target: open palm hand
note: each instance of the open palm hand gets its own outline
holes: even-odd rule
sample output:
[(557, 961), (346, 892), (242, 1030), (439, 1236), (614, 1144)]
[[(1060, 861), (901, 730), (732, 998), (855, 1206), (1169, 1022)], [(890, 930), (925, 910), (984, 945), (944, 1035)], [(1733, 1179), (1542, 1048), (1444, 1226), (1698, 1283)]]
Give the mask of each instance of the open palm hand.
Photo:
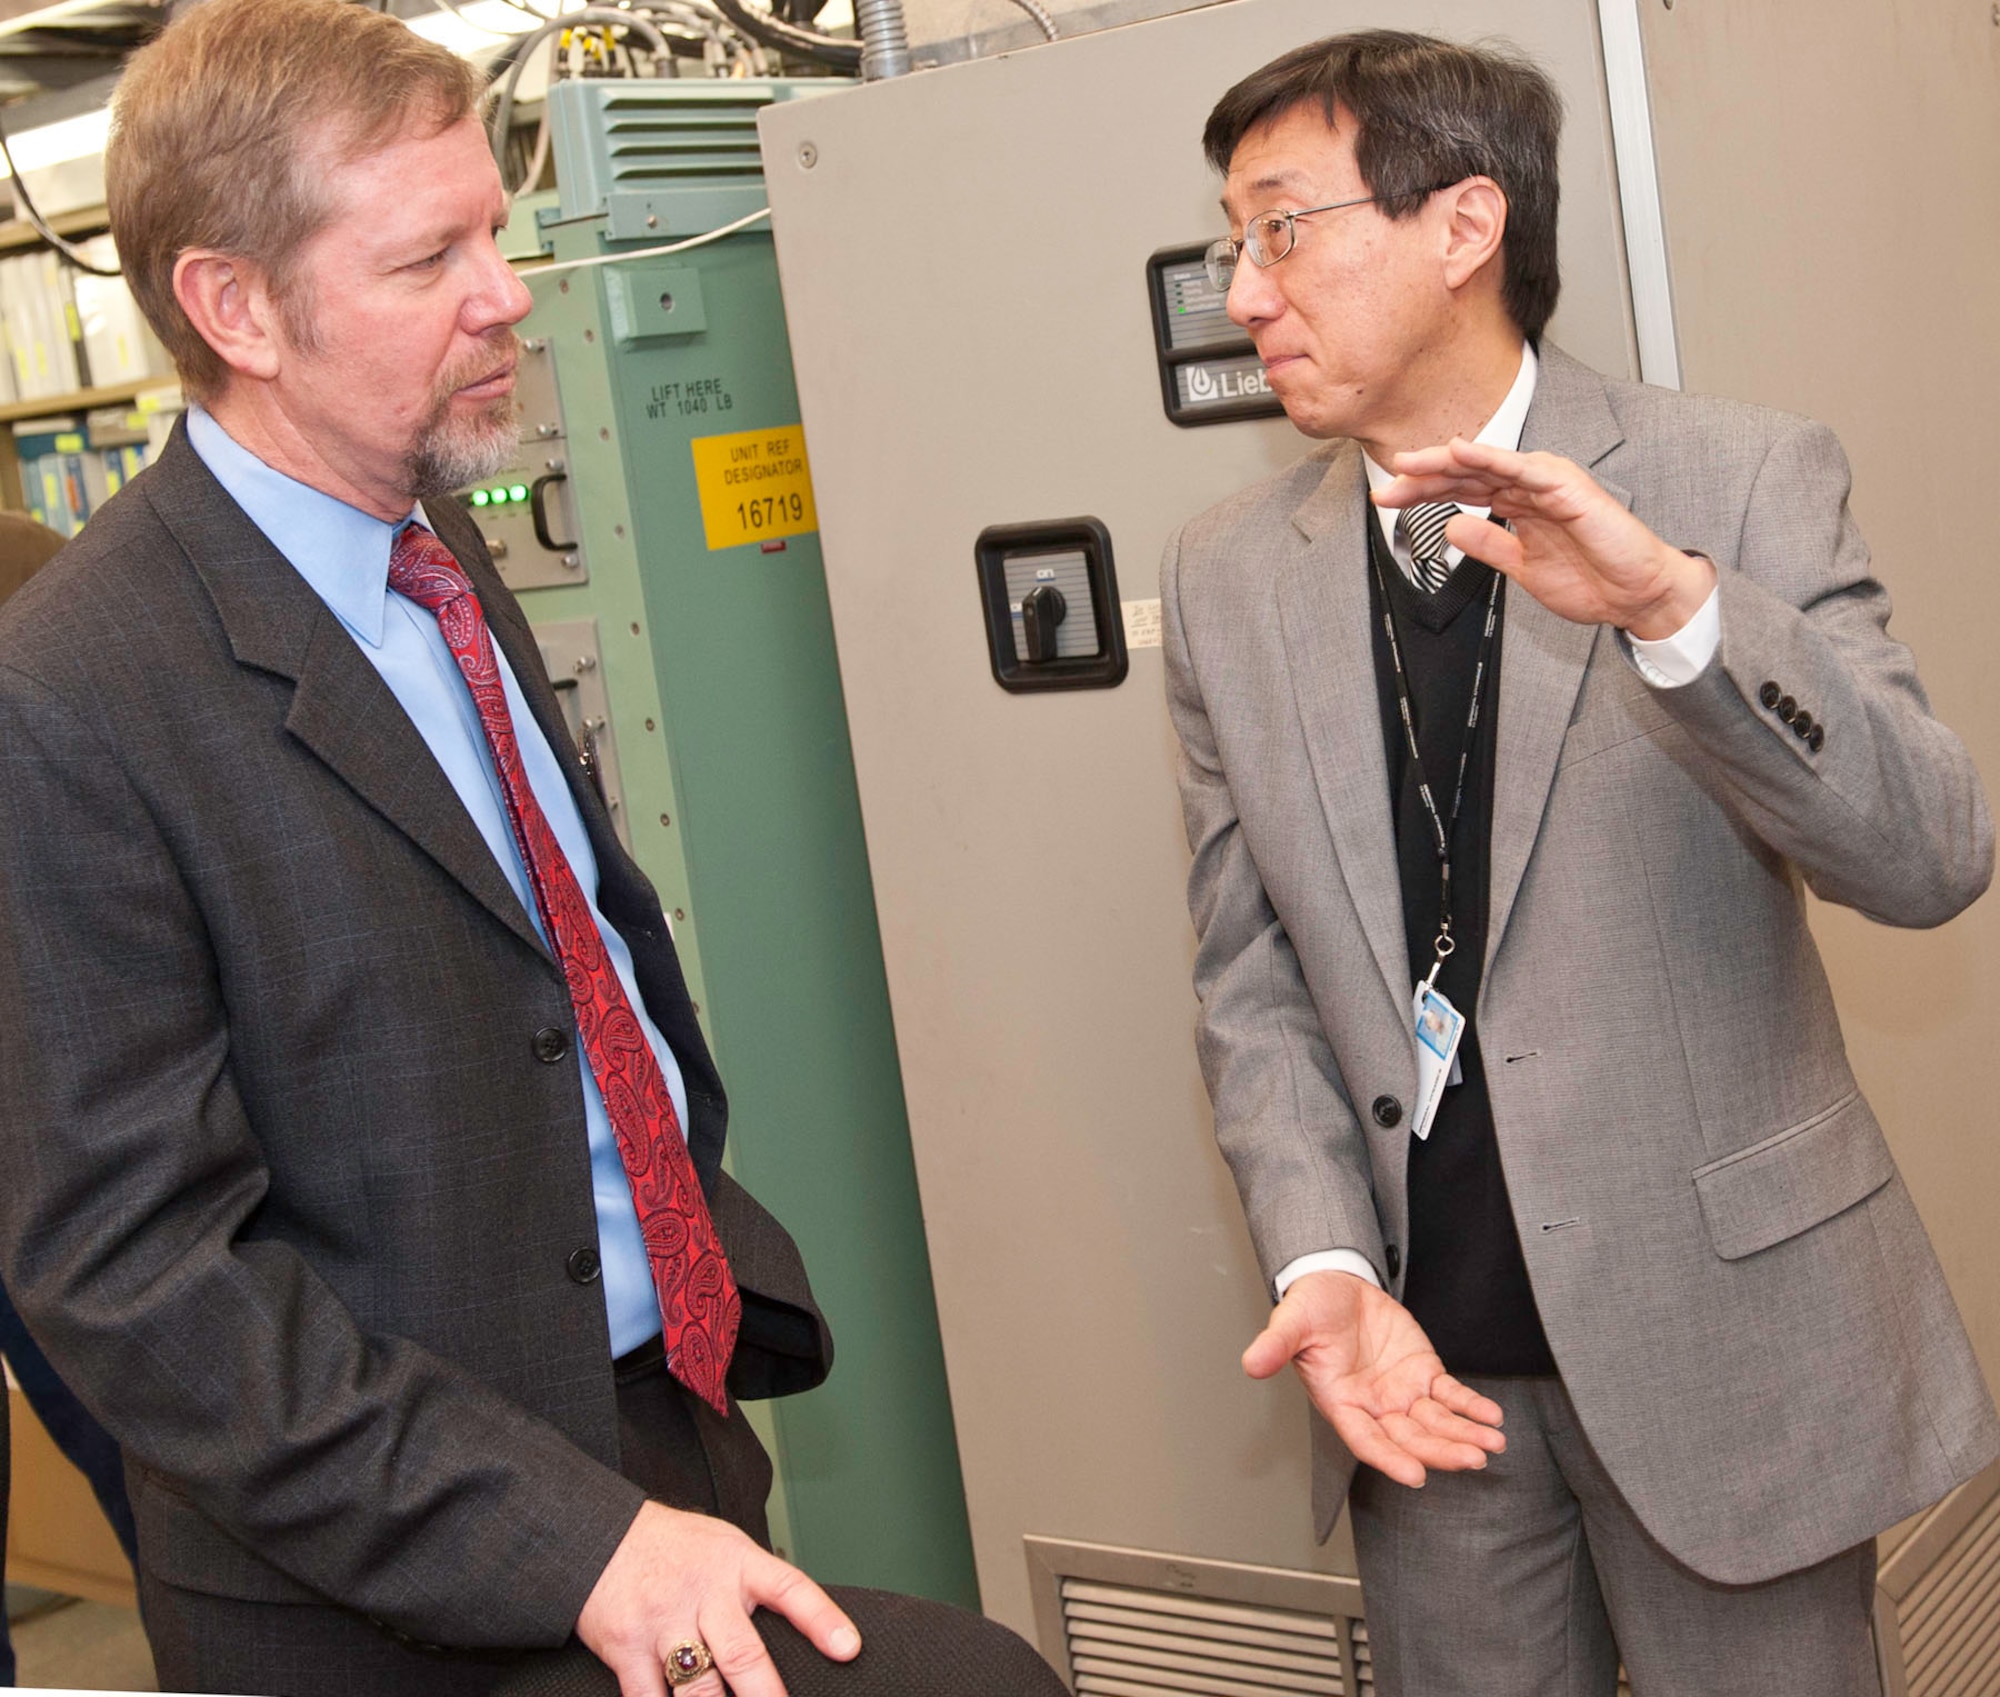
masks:
[(1405, 1485), (1422, 1486), (1429, 1468), (1451, 1471), (1478, 1469), (1505, 1447), (1500, 1406), (1449, 1376), (1420, 1326), (1400, 1303), (1364, 1280), (1342, 1272), (1309, 1273), (1293, 1284), (1243, 1358), (1245, 1370), (1255, 1378), (1269, 1377), (1290, 1360), (1315, 1404), (1357, 1459)]

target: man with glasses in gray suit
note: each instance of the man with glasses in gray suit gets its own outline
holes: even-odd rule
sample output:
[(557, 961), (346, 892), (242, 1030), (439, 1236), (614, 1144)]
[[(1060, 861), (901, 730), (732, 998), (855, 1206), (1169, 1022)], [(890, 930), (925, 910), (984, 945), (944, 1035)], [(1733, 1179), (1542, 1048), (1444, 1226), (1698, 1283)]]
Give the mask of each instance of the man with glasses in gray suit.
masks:
[(1209, 262), (1296, 427), (1329, 445), (1189, 522), (1162, 567), (1167, 669), (1193, 866), (1200, 1052), (1221, 1139), (1278, 1305), (1243, 1361), (1260, 1378), (1293, 1363), (1315, 1402), (1315, 1508), (1322, 1537), (1349, 1501), (1382, 1693), (1612, 1693), (1621, 1656), (1639, 1693), (1827, 1697), (1876, 1689), (1869, 1630), (1876, 1532), (1938, 1499), (2000, 1453), (2000, 1425), (1922, 1227), (1847, 1062), (1800, 886), (1896, 925), (1941, 925), (1983, 892), (1992, 871), (1993, 825), (1965, 747), (1933, 718), (1845, 504), (1849, 472), (1832, 434), (1801, 418), (1604, 379), (1542, 337), (1556, 298), (1557, 95), (1538, 69), (1505, 53), (1377, 31), (1313, 43), (1256, 72), (1221, 98), (1204, 134), (1230, 226)]

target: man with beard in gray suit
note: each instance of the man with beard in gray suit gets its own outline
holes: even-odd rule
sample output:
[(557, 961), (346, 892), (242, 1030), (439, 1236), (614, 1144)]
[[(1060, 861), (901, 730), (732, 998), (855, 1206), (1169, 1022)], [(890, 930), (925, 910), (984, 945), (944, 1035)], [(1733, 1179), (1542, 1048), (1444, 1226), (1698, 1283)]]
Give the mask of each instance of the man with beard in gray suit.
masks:
[(1188, 523), (1163, 564), (1166, 666), (1191, 846), (1202, 1065), (1276, 1310), (1243, 1359), (1256, 1377), (1293, 1363), (1315, 1402), (1315, 1508), (1322, 1537), (1350, 1502), (1380, 1692), (1611, 1694), (1621, 1654), (1640, 1696), (1841, 1697), (1877, 1688), (1869, 1629), (1875, 1534), (1972, 1476), (2000, 1450), (2000, 1426), (1932, 1251), (1847, 1062), (1801, 887), (1895, 925), (1940, 925), (1982, 893), (1992, 873), (1993, 825), (1966, 749), (1933, 718), (1846, 506), (1847, 464), (1825, 428), (1765, 410), (1604, 379), (1542, 338), (1556, 296), (1557, 96), (1539, 70), (1504, 53), (1373, 31), (1288, 53), (1225, 94), (1204, 134), (1230, 226), (1209, 262), (1296, 427), (1329, 445)]
[(531, 300), (495, 245), (509, 207), (478, 113), (478, 74), (389, 15), (334, 0), (205, 0), (132, 60), (118, 88), (107, 165), (109, 218), (133, 292), (174, 355), (194, 404), (164, 450), (0, 616), (0, 1267), (35, 1334), (125, 1449), (139, 1531), (141, 1603), (165, 1689), (276, 1694), (484, 1693), (521, 1674), (521, 1651), (559, 1651), (540, 1688), (749, 1696), (1060, 1691), (1052, 1673), (1000, 1627), (932, 1604), (849, 1592), (841, 1605), (770, 1549), (764, 1506), (772, 1470), (739, 1401), (811, 1388), (832, 1352), (792, 1240), (721, 1168), (726, 1106), (654, 889), (623, 849), (570, 741), (529, 628), (452, 493), (515, 452), (515, 331)]

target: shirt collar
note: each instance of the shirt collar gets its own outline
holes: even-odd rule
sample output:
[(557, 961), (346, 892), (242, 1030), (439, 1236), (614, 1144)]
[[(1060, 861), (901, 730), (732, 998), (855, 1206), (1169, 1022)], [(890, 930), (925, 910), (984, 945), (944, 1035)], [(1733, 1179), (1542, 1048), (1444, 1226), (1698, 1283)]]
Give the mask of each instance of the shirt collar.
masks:
[(278, 471), (236, 442), (205, 408), (196, 403), (187, 409), (188, 442), (222, 487), (358, 640), (378, 649), (384, 640), (390, 552), (394, 537), (408, 520), (393, 525)]

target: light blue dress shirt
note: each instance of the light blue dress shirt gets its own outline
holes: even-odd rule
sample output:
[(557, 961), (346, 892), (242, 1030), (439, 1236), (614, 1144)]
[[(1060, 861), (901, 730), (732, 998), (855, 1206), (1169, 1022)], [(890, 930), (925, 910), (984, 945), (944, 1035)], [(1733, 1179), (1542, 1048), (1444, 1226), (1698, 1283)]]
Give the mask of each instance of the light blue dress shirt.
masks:
[[(546, 936), (510, 826), (497, 772), (471, 697), (432, 614), (387, 588), (391, 544), (403, 525), (391, 525), (278, 472), (236, 443), (208, 412), (195, 405), (187, 415), (188, 441), (216, 479), (340, 621), (411, 718), (544, 940)], [(580, 1042), (576, 1046), (583, 1087), (602, 1273), (613, 1355), (622, 1355), (661, 1332), (661, 1316), (627, 1179), (600, 1092)], [(579, 882), (620, 980), (659, 1062), (683, 1129), (689, 1122), (685, 1086), (678, 1064), (644, 1007), (626, 943), (596, 908), (598, 871), (593, 850), (555, 755), (528, 709), (505, 655), (495, 649), (527, 779)]]

